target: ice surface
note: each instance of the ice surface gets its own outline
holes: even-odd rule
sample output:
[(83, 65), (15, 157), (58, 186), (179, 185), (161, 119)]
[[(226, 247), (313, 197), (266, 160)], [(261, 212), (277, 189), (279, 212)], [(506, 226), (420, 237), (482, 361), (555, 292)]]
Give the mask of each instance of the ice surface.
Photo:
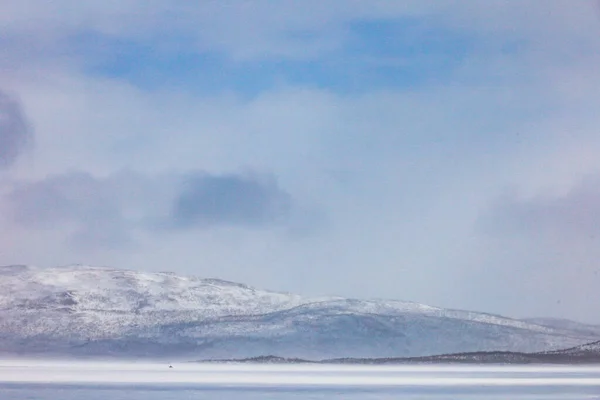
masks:
[(138, 400), (203, 398), (208, 399), (325, 399), (331, 398), (384, 400), (397, 398), (410, 399), (487, 399), (491, 398), (532, 399), (600, 399), (600, 367), (498, 366), (399, 366), (392, 367), (356, 366), (306, 366), (173, 364), (173, 369), (166, 364), (135, 363), (43, 362), (16, 360), (0, 362), (0, 398), (4, 400), (29, 399), (47, 400), (84, 398), (90, 400), (111, 398)]

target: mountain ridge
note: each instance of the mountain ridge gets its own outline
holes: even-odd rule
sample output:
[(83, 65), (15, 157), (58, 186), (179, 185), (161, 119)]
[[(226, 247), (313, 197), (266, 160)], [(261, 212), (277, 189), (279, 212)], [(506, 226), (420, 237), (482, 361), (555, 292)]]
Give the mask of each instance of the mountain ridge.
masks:
[(316, 360), (307, 360), (296, 358), (287, 358), (271, 355), (240, 359), (196, 361), (196, 362), (219, 363), (242, 363), (265, 364), (358, 364), (378, 365), (409, 364), (559, 364), (563, 365), (584, 364), (600, 364), (600, 340), (571, 348), (545, 352), (527, 353), (520, 352), (496, 351), (461, 353), (443, 354), (430, 356), (398, 358), (347, 358)]
[(492, 314), (447, 309), (399, 300), (366, 300), (337, 297), (306, 297), (290, 293), (269, 291), (215, 278), (205, 279), (166, 272), (146, 272), (83, 265), (41, 268), (20, 265), (0, 267), (0, 354), (38, 355), (95, 356), (207, 359), (259, 357), (268, 354), (279, 354), (283, 357), (315, 359), (352, 357), (409, 357), (486, 350), (515, 351), (545, 351), (577, 346), (600, 339), (600, 334), (545, 326)]

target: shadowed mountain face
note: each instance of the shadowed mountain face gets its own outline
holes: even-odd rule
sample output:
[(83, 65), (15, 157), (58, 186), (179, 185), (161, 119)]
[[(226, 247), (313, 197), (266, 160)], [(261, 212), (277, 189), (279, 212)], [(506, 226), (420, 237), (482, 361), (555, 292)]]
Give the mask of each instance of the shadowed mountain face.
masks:
[(345, 299), (336, 297), (310, 298), (292, 294), (265, 291), (226, 281), (178, 276), (171, 273), (152, 273), (82, 266), (41, 269), (23, 266), (0, 267), (0, 352), (12, 355), (139, 357), (193, 359), (236, 359), (274, 354), (283, 357), (316, 360), (332, 358), (359, 357), (367, 358), (424, 356), (438, 354), (495, 350), (501, 351), (532, 352), (567, 348), (600, 339), (595, 333), (562, 327), (558, 328), (481, 313), (444, 309), (403, 301)]

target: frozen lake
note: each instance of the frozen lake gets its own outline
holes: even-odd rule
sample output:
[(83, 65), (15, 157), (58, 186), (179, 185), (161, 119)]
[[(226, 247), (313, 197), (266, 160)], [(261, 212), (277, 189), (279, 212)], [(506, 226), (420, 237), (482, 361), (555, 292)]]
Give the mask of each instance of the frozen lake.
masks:
[(514, 366), (386, 366), (256, 365), (175, 364), (171, 370), (167, 364), (133, 363), (32, 362), (20, 361), (0, 361), (0, 400), (28, 399), (32, 400), (119, 399), (137, 400), (180, 399), (331, 399), (335, 398), (384, 400), (391, 399), (490, 399), (600, 399), (600, 367)]

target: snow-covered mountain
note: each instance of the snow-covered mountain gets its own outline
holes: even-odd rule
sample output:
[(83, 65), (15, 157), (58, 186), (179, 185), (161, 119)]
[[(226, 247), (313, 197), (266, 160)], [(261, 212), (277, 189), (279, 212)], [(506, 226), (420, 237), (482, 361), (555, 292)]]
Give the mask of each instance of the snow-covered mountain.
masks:
[(530, 352), (572, 347), (599, 339), (593, 332), (555, 328), (489, 314), (445, 309), (404, 301), (346, 299), (337, 297), (313, 298), (261, 290), (227, 281), (180, 276), (170, 273), (153, 273), (84, 266), (77, 266), (42, 269), (24, 266), (0, 267), (0, 352), (9, 355), (150, 357), (178, 359), (241, 358), (268, 355), (314, 359), (350, 357), (401, 357), (488, 350), (523, 351)]

